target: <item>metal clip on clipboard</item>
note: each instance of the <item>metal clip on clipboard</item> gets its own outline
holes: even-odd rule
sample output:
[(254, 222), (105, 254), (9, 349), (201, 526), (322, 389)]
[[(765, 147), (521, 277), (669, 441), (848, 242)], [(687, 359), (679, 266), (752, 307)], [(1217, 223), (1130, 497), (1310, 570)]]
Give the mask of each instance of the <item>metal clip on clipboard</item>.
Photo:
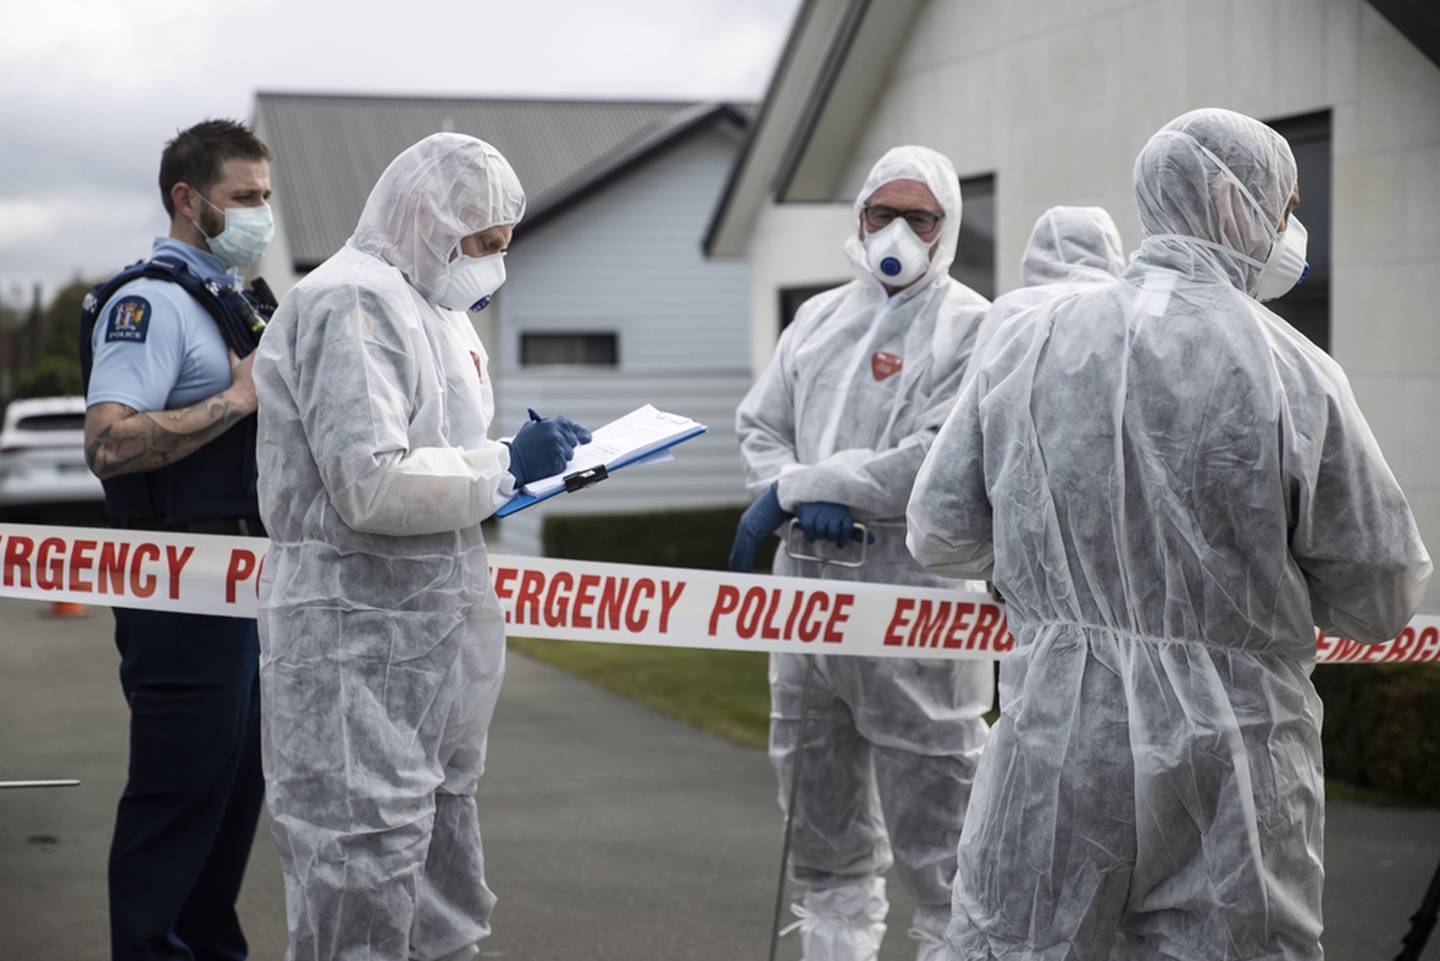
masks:
[(610, 475), (604, 464), (599, 466), (564, 476), (564, 485), (566, 492), (573, 493), (594, 485), (606, 479)]
[(872, 539), (865, 524), (855, 522), (854, 530), (860, 532), (861, 536), (858, 541), (860, 548), (858, 560), (842, 560), (809, 552), (802, 546), (792, 547), (792, 543), (798, 543), (796, 536), (798, 531), (803, 538), (803, 532), (800, 528), (798, 518), (792, 518), (788, 524), (782, 546), (787, 556), (793, 560), (814, 562), (820, 564), (820, 576), (824, 577), (829, 566), (851, 569), (861, 569), (866, 563), (869, 543)]

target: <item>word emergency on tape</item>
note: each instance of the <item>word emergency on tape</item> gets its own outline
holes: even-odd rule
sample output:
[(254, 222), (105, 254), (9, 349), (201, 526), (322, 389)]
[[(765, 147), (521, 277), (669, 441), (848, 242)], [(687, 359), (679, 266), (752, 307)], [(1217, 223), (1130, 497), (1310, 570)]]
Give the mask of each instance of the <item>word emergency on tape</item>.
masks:
[[(491, 554), (492, 588), (505, 613), (507, 632), (516, 636), (722, 650), (996, 660), (1015, 645), (1003, 608), (984, 593), (898, 585), (757, 575)], [(258, 538), (0, 524), (0, 597), (255, 618), (268, 541)], [(1369, 645), (1317, 632), (1317, 661), (1336, 663), (1440, 662), (1440, 618), (1417, 618), (1389, 642)]]

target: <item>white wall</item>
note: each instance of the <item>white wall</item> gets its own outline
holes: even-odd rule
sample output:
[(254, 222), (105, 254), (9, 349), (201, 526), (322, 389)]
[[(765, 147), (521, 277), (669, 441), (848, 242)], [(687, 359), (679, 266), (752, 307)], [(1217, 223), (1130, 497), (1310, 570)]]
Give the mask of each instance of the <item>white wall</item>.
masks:
[(842, 250), (843, 242), (857, 227), (848, 202), (833, 204), (766, 204), (760, 212), (746, 253), (751, 265), (752, 279), (749, 304), (751, 321), (750, 366), (757, 376), (769, 364), (780, 332), (780, 291), (786, 288), (811, 286), (851, 280), (854, 271)]
[[(1016, 285), (1022, 248), (1038, 213), (1057, 203), (1103, 205), (1114, 214), (1129, 249), (1139, 240), (1130, 175), (1134, 158), (1150, 134), (1176, 115), (1199, 106), (1223, 106), (1271, 120), (1324, 109), (1333, 110), (1334, 183), (1331, 342), (1408, 496), (1432, 552), (1440, 553), (1440, 443), (1433, 423), (1440, 398), (1440, 71), (1362, 0), (961, 0), (932, 0), (921, 13), (836, 196), (848, 196), (883, 149), (907, 141), (931, 145), (952, 157), (962, 178), (994, 172), (997, 180), (998, 281), (1002, 291)], [(809, 234), (769, 227), (789, 248), (828, 242), (818, 224)], [(752, 301), (766, 299), (758, 271)], [(1431, 587), (1431, 607), (1440, 608), (1439, 582)]]
[[(1432, 556), (1440, 556), (1440, 430), (1435, 425), (1440, 406), (1440, 71), (1365, 3), (1362, 7), (1349, 95), (1338, 103), (1334, 117), (1335, 192), (1333, 233), (1332, 322), (1334, 353), (1347, 370), (1361, 404), (1410, 501)], [(1440, 583), (1431, 581), (1430, 609), (1440, 611)]]
[(1149, 136), (1172, 117), (1198, 106), (1224, 106), (1269, 120), (1335, 107), (1336, 156), (1344, 139), (1342, 107), (1357, 100), (1362, 16), (1379, 19), (1361, 0), (1087, 0), (1058, 4), (1037, 0), (932, 0), (918, 17), (909, 46), (888, 82), (884, 103), (862, 137), (842, 193), (861, 181), (871, 159), (893, 143), (917, 140), (950, 154), (962, 176), (997, 174), (999, 284), (1005, 290), (1017, 283), (1020, 255), (1036, 216), (1053, 203), (1100, 204), (1113, 212), (1129, 248), (1139, 239), (1130, 177), (1134, 158)]
[(527, 236), (522, 226), (507, 262), (508, 279), (495, 306), (498, 310), (498, 363), (507, 370), (517, 367), (521, 331), (617, 331), (620, 339), (620, 365), (623, 370), (742, 369), (748, 365), (748, 267), (743, 261), (705, 260), (700, 241), (739, 145), (736, 137), (713, 130), (704, 132), (658, 156)]
[[(497, 434), (510, 434), (523, 423), (529, 405), (547, 415), (564, 414), (594, 427), (649, 402), (709, 425), (709, 433), (678, 448), (675, 462), (631, 470), (580, 494), (565, 495), (497, 523), (496, 546), (511, 552), (538, 553), (543, 518), (552, 513), (602, 513), (747, 503), (733, 422), (737, 404), (749, 387), (749, 266), (741, 260), (705, 260), (700, 242), (738, 147), (738, 138), (715, 130), (697, 133), (516, 242), (507, 261), (507, 281), (492, 307), (478, 316), (493, 324), (493, 331), (480, 330), (491, 353), (497, 396)], [(618, 368), (519, 367), (520, 334), (535, 331), (619, 333)]]

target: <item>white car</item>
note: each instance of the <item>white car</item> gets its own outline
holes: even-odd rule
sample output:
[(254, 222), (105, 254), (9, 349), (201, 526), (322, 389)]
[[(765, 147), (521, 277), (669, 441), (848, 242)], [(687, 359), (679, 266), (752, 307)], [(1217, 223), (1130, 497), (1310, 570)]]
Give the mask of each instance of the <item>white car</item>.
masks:
[(7, 406), (0, 434), (0, 507), (20, 507), (43, 504), (100, 502), (104, 499), (101, 483), (88, 469), (84, 457), (85, 398), (75, 396), (14, 400)]

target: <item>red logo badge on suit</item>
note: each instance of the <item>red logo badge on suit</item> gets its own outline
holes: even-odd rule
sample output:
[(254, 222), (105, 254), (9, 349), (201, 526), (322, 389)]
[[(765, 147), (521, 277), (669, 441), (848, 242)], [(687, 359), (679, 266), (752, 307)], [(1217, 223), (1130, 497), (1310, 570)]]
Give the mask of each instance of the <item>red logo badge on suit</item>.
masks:
[(872, 375), (876, 381), (882, 381), (901, 371), (903, 364), (902, 358), (889, 352), (876, 352), (872, 357)]

